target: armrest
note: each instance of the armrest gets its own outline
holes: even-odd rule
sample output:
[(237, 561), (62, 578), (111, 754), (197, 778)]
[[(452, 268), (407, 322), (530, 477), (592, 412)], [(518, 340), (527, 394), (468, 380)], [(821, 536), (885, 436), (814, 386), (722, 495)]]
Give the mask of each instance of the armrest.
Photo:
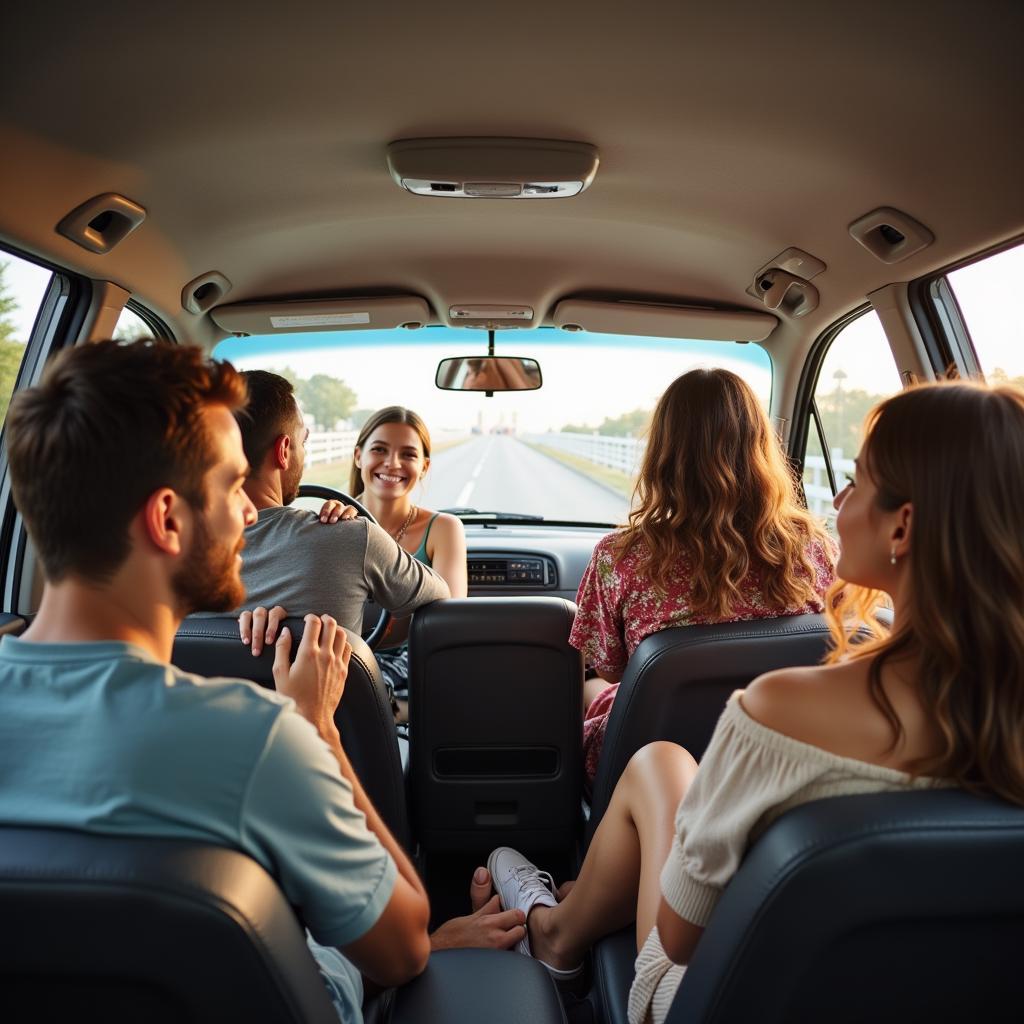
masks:
[(481, 949), (455, 949), (432, 953), (425, 971), (416, 979), (396, 991), (390, 1024), (421, 1024), (442, 1020), (450, 1024), (521, 1024), (524, 1020), (536, 1024), (565, 1024), (566, 1020), (555, 984), (545, 969), (536, 961), (513, 952)]

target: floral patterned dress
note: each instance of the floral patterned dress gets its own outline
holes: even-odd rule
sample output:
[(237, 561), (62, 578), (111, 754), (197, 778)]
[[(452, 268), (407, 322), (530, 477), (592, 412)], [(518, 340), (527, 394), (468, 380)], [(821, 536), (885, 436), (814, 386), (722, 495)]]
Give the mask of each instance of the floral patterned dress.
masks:
[[(639, 541), (617, 562), (612, 548), (619, 533), (613, 533), (601, 538), (581, 581), (577, 597), (578, 610), (568, 642), (582, 652), (586, 664), (601, 672), (621, 673), (638, 645), (649, 635), (669, 627), (738, 621), (824, 611), (823, 596), (834, 578), (835, 551), (831, 542), (809, 541), (807, 552), (815, 574), (812, 586), (820, 599), (782, 609), (767, 605), (758, 573), (752, 571), (740, 585), (741, 597), (727, 618), (695, 614), (691, 604), (689, 560), (682, 558), (670, 578), (666, 593), (660, 596), (639, 569), (648, 548)], [(593, 783), (611, 709), (619, 684), (613, 684), (596, 697), (585, 712), (583, 748), (587, 784)]]

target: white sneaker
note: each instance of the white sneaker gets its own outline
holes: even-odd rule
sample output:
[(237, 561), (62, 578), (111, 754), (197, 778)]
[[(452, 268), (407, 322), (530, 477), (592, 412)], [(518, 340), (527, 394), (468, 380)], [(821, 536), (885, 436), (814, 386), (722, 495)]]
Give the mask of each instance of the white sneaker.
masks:
[[(558, 904), (553, 892), (554, 884), (551, 874), (540, 870), (517, 850), (507, 847), (498, 847), (490, 854), (487, 865), (503, 910), (520, 909), (527, 917), (535, 905), (554, 907)], [(516, 944), (516, 951), (525, 955), (532, 956), (527, 935)]]
[[(520, 909), (528, 916), (532, 908), (537, 905), (554, 907), (558, 903), (553, 891), (554, 883), (550, 874), (540, 870), (517, 851), (508, 847), (499, 847), (490, 854), (487, 865), (503, 910)], [(567, 970), (556, 968), (542, 960), (535, 958), (545, 968), (557, 983), (573, 982), (582, 975), (583, 964)], [(533, 957), (527, 934), (516, 945), (516, 952)]]

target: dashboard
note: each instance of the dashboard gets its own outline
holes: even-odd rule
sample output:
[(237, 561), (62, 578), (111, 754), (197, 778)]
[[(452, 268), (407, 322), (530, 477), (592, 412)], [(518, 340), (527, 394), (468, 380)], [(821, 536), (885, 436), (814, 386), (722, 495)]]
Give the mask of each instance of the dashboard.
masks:
[(604, 527), (549, 526), (541, 525), (466, 524), (469, 596), (555, 596), (574, 601), (583, 575), (598, 541), (610, 531)]

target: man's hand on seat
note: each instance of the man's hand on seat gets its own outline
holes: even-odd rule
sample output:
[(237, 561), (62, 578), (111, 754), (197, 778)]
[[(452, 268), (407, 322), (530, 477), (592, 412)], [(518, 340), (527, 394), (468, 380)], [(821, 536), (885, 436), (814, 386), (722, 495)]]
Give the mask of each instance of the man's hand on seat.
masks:
[(474, 912), (467, 916), (453, 918), (442, 925), (430, 935), (431, 951), (450, 948), (481, 948), (510, 949), (525, 936), (525, 915), (519, 910), (501, 911), (498, 895), (492, 893), (492, 885), (490, 875), (484, 867), (477, 867), (470, 888), (470, 901)]
[(268, 611), (262, 605), (251, 611), (245, 610), (239, 615), (239, 630), (242, 643), (251, 646), (253, 656), (258, 658), (265, 646), (269, 647), (273, 645), (278, 635), (280, 624), (287, 616), (286, 610), (278, 605)]
[(283, 627), (276, 642), (273, 674), (277, 691), (294, 699), (300, 713), (310, 721), (325, 740), (338, 739), (333, 716), (344, 691), (351, 649), (346, 633), (330, 615), (319, 617), (311, 614), (304, 617), (304, 631), (293, 665), (289, 661), (293, 637), (287, 626)]
[(359, 514), (355, 507), (347, 505), (336, 499), (329, 499), (324, 504), (319, 514), (320, 523), (335, 523), (341, 520), (348, 520), (356, 518)]

